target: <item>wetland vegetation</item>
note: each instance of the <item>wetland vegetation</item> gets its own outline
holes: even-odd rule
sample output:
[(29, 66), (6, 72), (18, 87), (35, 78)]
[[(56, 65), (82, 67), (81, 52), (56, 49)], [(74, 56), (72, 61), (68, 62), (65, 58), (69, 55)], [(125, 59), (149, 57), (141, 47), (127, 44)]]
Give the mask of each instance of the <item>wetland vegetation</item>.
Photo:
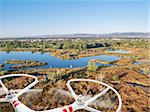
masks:
[(9, 68), (15, 68), (13, 69), (19, 68), (23, 68), (30, 67), (43, 66), (48, 64), (44, 62), (41, 62), (33, 60), (8, 60), (4, 63), (8, 64), (12, 64), (14, 65)]
[[(91, 39), (77, 39), (66, 39), (60, 40), (58, 39), (45, 41), (43, 40), (28, 41), (30, 40), (22, 41), (18, 40), (12, 41), (0, 41), (0, 51), (33, 51), (31, 52), (39, 51), (45, 54), (45, 52), (62, 60), (71, 60), (71, 61), (85, 57), (104, 55), (105, 56), (116, 56), (121, 57), (117, 60), (112, 62), (113, 66), (96, 66), (96, 63), (100, 63), (105, 64), (102, 60), (97, 59), (88, 61), (87, 66), (67, 68), (44, 68), (18, 69), (13, 71), (9, 70), (1, 70), (0, 75), (5, 75), (15, 73), (25, 73), (38, 76), (39, 82), (34, 88), (37, 89), (42, 89), (42, 91), (35, 96), (38, 98), (32, 98), (36, 95), (32, 93), (30, 97), (24, 99), (24, 95), (20, 97), (21, 101), (33, 109), (38, 110), (43, 110), (62, 106), (72, 103), (73, 99), (67, 95), (65, 97), (60, 94), (55, 95), (54, 88), (57, 89), (68, 91), (66, 85), (65, 85), (68, 80), (74, 78), (88, 78), (98, 80), (106, 83), (112, 86), (119, 92), (121, 96), (123, 101), (123, 105), (122, 112), (149, 112), (150, 107), (149, 103), (149, 87), (150, 79), (149, 81), (150, 73), (150, 63), (143, 63), (142, 60), (149, 60), (149, 39), (120, 39), (122, 40), (114, 39), (97, 39), (99, 38)], [(36, 61), (31, 59), (25, 60), (9, 60), (5, 61), (10, 64), (18, 64), (24, 67), (28, 67), (32, 63), (35, 67), (37, 63), (46, 64), (47, 62)], [(20, 88), (25, 85), (24, 81), (28, 79), (25, 78), (18, 78), (11, 80), (9, 85), (7, 81), (4, 81), (6, 85)], [(85, 83), (77, 84), (77, 88), (79, 88), (80, 93), (88, 94), (87, 93), (95, 94), (97, 90), (89, 90), (86, 88), (87, 84)], [(14, 112), (12, 108), (10, 108), (10, 104), (0, 105), (0, 108), (4, 111)], [(106, 106), (101, 107), (100, 105), (96, 105), (95, 108), (103, 110), (107, 110), (108, 112), (112, 112), (114, 108), (109, 108)], [(114, 52), (107, 52), (110, 50), (121, 50), (128, 51), (128, 53)], [(109, 100), (109, 105), (114, 104), (111, 102), (114, 98), (111, 99), (103, 98)], [(134, 64), (134, 62), (140, 62), (140, 64)], [(50, 55), (46, 55), (47, 60)], [(57, 64), (57, 60), (52, 63)], [(27, 99), (30, 99), (30, 104)], [(5, 65), (7, 63), (0, 63)], [(82, 110), (77, 112), (84, 112)], [(95, 87), (92, 84), (91, 87)], [(112, 96), (112, 93), (108, 94)], [(144, 72), (139, 72), (142, 70)], [(114, 103), (117, 104), (117, 102)]]

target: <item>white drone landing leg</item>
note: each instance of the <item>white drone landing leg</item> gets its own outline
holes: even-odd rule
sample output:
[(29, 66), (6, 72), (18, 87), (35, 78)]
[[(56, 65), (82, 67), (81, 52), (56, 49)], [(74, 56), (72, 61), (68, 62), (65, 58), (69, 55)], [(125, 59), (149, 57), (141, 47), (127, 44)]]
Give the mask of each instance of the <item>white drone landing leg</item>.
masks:
[[(1, 102), (10, 102), (13, 106), (16, 112), (73, 112), (80, 109), (84, 109), (89, 111), (92, 112), (102, 112), (100, 111), (95, 109), (88, 106), (90, 103), (94, 101), (99, 97), (105, 94), (110, 88), (113, 92), (114, 91), (117, 96), (119, 101), (119, 105), (116, 111), (116, 112), (120, 112), (121, 110), (122, 105), (122, 101), (120, 96), (118, 92), (115, 89), (108, 85), (99, 81), (88, 79), (74, 79), (70, 80), (67, 82), (67, 86), (69, 90), (70, 91), (72, 96), (74, 97), (75, 101), (73, 104), (59, 108), (52, 109), (44, 111), (35, 111), (31, 109), (22, 103), (18, 100), (18, 97), (29, 90), (32, 87), (36, 84), (38, 83), (38, 81), (37, 77), (31, 75), (23, 74), (9, 74), (11, 75), (0, 76), (0, 83), (3, 89), (3, 91), (6, 95), (5, 98), (1, 98), (0, 101)], [(75, 82), (77, 81), (86, 81), (91, 82), (98, 83), (107, 87), (107, 88), (98, 94), (88, 100), (85, 100), (85, 97), (81, 95), (77, 96), (74, 91), (70, 85), (70, 82)], [(23, 89), (15, 90), (8, 90), (5, 86), (1, 80), (1, 79), (11, 77), (16, 77), (20, 76), (24, 76), (36, 79), (33, 82)]]

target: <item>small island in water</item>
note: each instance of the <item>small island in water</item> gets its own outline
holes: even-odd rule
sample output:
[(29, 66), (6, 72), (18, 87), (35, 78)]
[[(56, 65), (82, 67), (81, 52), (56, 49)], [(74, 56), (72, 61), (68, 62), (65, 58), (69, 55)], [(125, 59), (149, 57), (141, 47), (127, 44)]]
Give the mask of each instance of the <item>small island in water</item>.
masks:
[(8, 64), (12, 64), (14, 65), (9, 68), (15, 68), (13, 69), (20, 68), (25, 68), (30, 67), (43, 66), (48, 64), (44, 62), (41, 62), (33, 60), (8, 60), (4, 63)]

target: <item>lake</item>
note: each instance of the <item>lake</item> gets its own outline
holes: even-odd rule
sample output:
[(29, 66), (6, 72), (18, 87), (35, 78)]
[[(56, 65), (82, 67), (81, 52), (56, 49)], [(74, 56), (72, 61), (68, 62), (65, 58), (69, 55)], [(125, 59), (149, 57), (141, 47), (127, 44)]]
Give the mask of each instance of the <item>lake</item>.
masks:
[[(63, 60), (53, 56), (48, 53), (41, 54), (41, 52), (37, 52), (31, 53), (33, 52), (28, 52), (20, 51), (22, 52), (14, 51), (8, 53), (4, 51), (0, 51), (0, 64), (4, 64), (6, 60), (16, 59), (19, 60), (35, 60), (45, 62), (49, 63), (48, 64), (44, 66), (32, 67), (29, 68), (66, 68), (71, 66), (72, 67), (82, 67), (87, 66), (89, 60), (94, 59), (100, 59), (100, 60), (109, 62), (118, 60), (119, 59), (121, 58), (117, 56), (100, 55), (98, 56), (83, 57), (83, 58), (68, 60)], [(5, 64), (5, 65), (4, 69), (7, 70), (12, 70), (14, 69), (10, 69), (11, 64)]]

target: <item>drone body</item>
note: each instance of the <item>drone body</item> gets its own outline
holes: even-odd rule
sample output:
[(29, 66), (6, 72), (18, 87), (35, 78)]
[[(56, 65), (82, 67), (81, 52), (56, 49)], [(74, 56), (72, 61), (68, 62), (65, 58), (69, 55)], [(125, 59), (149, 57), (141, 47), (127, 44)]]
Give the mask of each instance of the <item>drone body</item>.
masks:
[[(121, 110), (122, 104), (122, 100), (118, 92), (112, 87), (102, 82), (94, 80), (88, 79), (72, 79), (67, 82), (67, 84), (66, 84), (72, 96), (74, 97), (75, 101), (73, 104), (59, 108), (52, 109), (43, 111), (35, 111), (31, 109), (25, 105), (20, 101), (19, 102), (18, 97), (22, 95), (24, 93), (28, 91), (32, 87), (36, 84), (38, 83), (38, 81), (37, 77), (31, 75), (25, 74), (8, 74), (10, 75), (0, 76), (0, 85), (2, 86), (3, 90), (6, 95), (5, 98), (1, 98), (0, 101), (1, 102), (10, 102), (13, 106), (16, 112), (73, 112), (77, 110), (83, 109), (92, 112), (102, 112), (100, 111), (95, 109), (88, 106), (90, 103), (95, 101), (96, 99), (105, 94), (111, 89), (117, 96), (118, 97), (119, 105), (116, 111), (116, 112), (120, 112)], [(79, 81), (84, 81), (97, 83), (103, 85), (107, 87), (107, 88), (102, 91), (98, 94), (91, 98), (87, 100), (85, 100), (85, 96), (80, 95), (76, 95), (74, 91), (70, 85), (71, 82), (77, 82)], [(19, 90), (8, 90), (5, 86), (1, 80), (1, 79), (11, 77), (19, 77), (22, 76), (33, 78), (35, 79), (34, 82), (33, 82), (23, 89)]]

